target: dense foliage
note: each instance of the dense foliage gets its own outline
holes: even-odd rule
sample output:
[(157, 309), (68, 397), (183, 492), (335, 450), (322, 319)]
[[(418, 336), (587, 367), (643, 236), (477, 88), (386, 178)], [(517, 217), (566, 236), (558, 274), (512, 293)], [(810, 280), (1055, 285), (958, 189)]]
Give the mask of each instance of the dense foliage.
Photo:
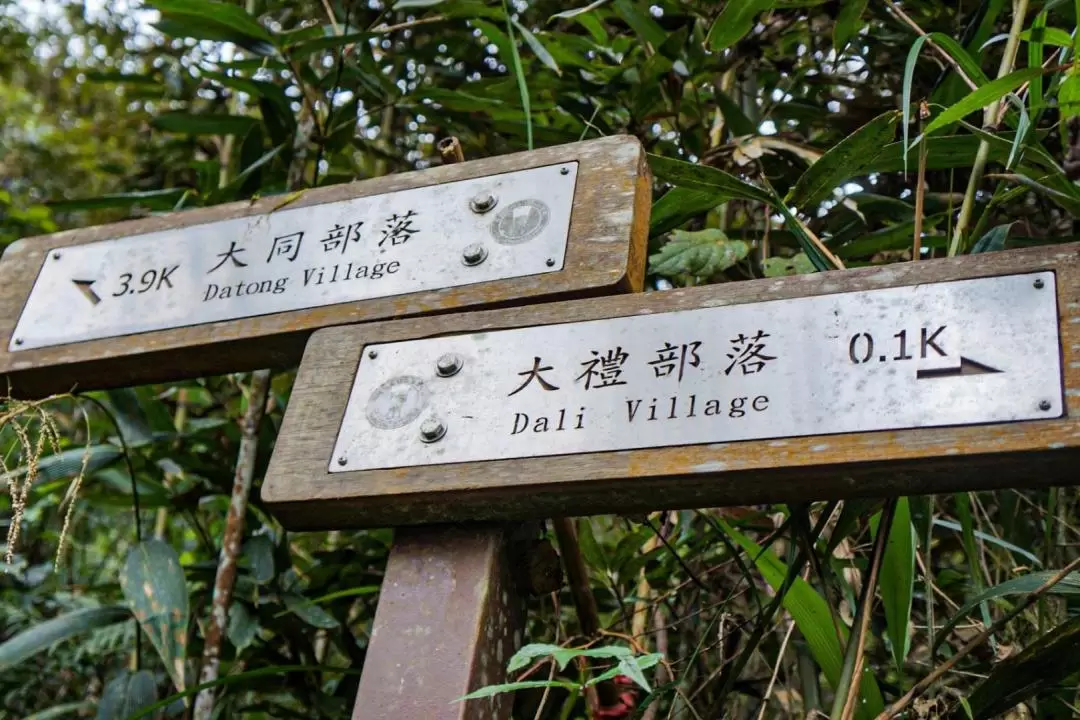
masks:
[[(623, 132), (638, 136), (651, 154), (655, 185), (648, 282), (657, 289), (1073, 241), (1080, 192), (1071, 179), (1080, 167), (1080, 81), (1073, 67), (1077, 4), (1060, 0), (880, 0), (600, 0), (574, 8), (552, 0), (301, 0), (0, 0), (0, 244), (43, 233), (419, 169), (438, 163), (437, 139), (457, 135), (470, 159)], [(1080, 574), (1053, 576), (1078, 558), (1080, 504), (1071, 489), (1042, 489), (1035, 468), (1028, 488), (899, 499), (658, 512), (648, 517), (596, 517), (575, 521), (606, 635), (584, 639), (568, 592), (530, 600), (530, 642), (612, 648), (604, 659), (554, 672), (552, 692), (518, 692), (518, 718), (585, 717), (584, 677), (632, 655), (644, 683), (624, 717), (698, 718), (824, 715), (871, 718), (953, 657), (955, 664), (899, 709), (910, 717), (1070, 717), (1078, 714)], [(280, 373), (265, 398), (247, 376), (235, 375), (5, 405), (0, 413), (7, 557), (0, 579), (0, 716), (122, 718), (159, 701), (158, 714), (190, 714), (248, 401), (266, 406), (256, 434), (255, 486), (266, 468), (293, 377)], [(214, 706), (217, 717), (349, 717), (393, 531), (287, 533), (260, 504), (256, 488), (249, 505)], [(548, 678), (550, 666), (527, 663), (528, 680)], [(870, 626), (863, 643), (850, 642), (864, 617)], [(152, 615), (150, 599), (169, 608), (166, 621)], [(1026, 593), (1058, 579), (1036, 603)]]

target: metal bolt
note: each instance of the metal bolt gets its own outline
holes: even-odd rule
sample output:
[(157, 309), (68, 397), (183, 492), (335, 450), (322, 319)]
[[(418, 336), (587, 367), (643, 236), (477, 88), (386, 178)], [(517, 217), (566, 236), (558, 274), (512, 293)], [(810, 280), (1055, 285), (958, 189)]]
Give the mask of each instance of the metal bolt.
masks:
[(474, 243), (465, 247), (462, 253), (462, 262), (467, 266), (475, 266), (484, 262), (488, 255), (488, 252), (482, 244)]
[(440, 377), (450, 377), (456, 374), (461, 370), (463, 363), (462, 359), (457, 353), (446, 353), (438, 358), (436, 365), (437, 373)]
[(563, 175), (567, 175), (570, 173), (570, 169), (566, 167), (562, 167), (560, 170), (560, 174)]
[(14, 342), (16, 346), (17, 345), (22, 345), (24, 341), (22, 338), (15, 338)]
[(59, 260), (61, 258), (61, 254), (58, 252), (54, 252), (52, 255), (53, 259)]
[(340, 466), (344, 466), (347, 465), (347, 458), (344, 456), (340, 456), (337, 460), (337, 464)]
[(496, 196), (489, 192), (484, 192), (477, 195), (470, 200), (470, 207), (473, 212), (481, 214), (488, 212), (495, 207), (498, 201)]
[(1044, 411), (1050, 411), (1052, 408), (1052, 403), (1048, 400), (1041, 400), (1038, 406), (1039, 410)]
[(446, 433), (446, 426), (442, 421), (435, 417), (431, 417), (424, 421), (420, 428), (420, 436), (423, 443), (433, 443), (442, 439)]
[(552, 258), (548, 258), (545, 263), (548, 267), (554, 267), (556, 263), (554, 259)]
[(375, 359), (378, 355), (378, 352), (375, 350), (370, 350), (368, 353), (368, 357), (371, 359)]
[(1043, 279), (1039, 278), (1035, 280), (1033, 284), (1035, 289), (1043, 289), (1045, 285)]

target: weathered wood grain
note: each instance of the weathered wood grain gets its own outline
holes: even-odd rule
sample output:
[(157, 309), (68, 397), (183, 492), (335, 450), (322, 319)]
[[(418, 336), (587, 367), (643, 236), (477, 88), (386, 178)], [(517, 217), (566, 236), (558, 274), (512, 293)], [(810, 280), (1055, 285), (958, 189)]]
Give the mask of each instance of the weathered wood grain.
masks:
[[(898, 494), (1080, 482), (1080, 257), (1080, 243), (964, 257), (644, 294), (555, 303), (523, 308), (333, 328), (315, 333), (307, 348), (262, 492), (284, 523), (293, 528), (341, 528), (487, 519), (506, 520), (580, 514)], [(1067, 413), (1061, 418), (1036, 421), (768, 440), (331, 474), (326, 471), (363, 345), (445, 335), (710, 307), (1036, 271), (1056, 272)]]
[(441, 313), (479, 306), (496, 306), (641, 290), (650, 203), (651, 180), (642, 147), (633, 136), (617, 136), (308, 191), (289, 205), (290, 209), (573, 161), (579, 162), (569, 241), (563, 271), (369, 300), (11, 353), (7, 349), (20, 314), (46, 255), (53, 250), (111, 239), (272, 212), (282, 199), (268, 198), (25, 239), (11, 245), (0, 259), (0, 378), (18, 396), (35, 396), (71, 390), (123, 386), (265, 367), (290, 367), (299, 361), (307, 338), (317, 328), (382, 319)]

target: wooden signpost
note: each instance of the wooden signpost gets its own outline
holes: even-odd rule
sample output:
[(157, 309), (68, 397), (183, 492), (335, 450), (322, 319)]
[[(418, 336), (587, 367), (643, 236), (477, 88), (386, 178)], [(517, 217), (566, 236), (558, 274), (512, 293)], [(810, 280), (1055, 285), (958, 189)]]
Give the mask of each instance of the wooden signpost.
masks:
[(527, 518), (997, 487), (1032, 482), (1075, 484), (1080, 460), (1080, 244), (671, 291), (322, 330), (309, 342), (262, 493), (290, 528), (351, 527)]
[(16, 396), (38, 396), (62, 391), (120, 386), (298, 363), (309, 334), (320, 327), (499, 305), (641, 289), (651, 185), (641, 145), (634, 138), (620, 136), (308, 191), (298, 196), (269, 198), (26, 239), (11, 245), (0, 260), (0, 377)]

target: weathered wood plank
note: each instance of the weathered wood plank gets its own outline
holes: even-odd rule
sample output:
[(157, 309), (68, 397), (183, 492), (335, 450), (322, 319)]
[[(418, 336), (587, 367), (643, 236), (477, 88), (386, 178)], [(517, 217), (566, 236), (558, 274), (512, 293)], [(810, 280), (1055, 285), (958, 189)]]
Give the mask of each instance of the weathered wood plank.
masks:
[[(281, 198), (268, 198), (25, 239), (10, 246), (0, 260), (0, 378), (18, 396), (35, 396), (54, 392), (120, 386), (268, 367), (288, 367), (298, 362), (310, 332), (323, 327), (382, 319), (441, 313), (480, 306), (498, 306), (640, 290), (643, 278), (651, 183), (642, 147), (634, 137), (618, 136), (307, 191), (286, 207), (292, 209), (575, 161), (579, 166), (565, 262), (561, 271), (274, 314), (49, 347), (10, 351), (14, 329), (45, 258), (66, 248), (142, 234), (270, 213), (283, 202)], [(459, 262), (459, 258), (430, 260)]]
[[(576, 514), (894, 494), (1077, 482), (1080, 457), (1080, 243), (958, 258), (626, 296), (556, 303), (531, 307), (320, 330), (309, 343), (262, 492), (290, 528), (350, 527), (487, 519), (505, 520)], [(1047, 420), (795, 438), (339, 473), (326, 472), (357, 365), (365, 344), (710, 307), (1038, 271), (1055, 272), (1066, 411), (1063, 417)]]

